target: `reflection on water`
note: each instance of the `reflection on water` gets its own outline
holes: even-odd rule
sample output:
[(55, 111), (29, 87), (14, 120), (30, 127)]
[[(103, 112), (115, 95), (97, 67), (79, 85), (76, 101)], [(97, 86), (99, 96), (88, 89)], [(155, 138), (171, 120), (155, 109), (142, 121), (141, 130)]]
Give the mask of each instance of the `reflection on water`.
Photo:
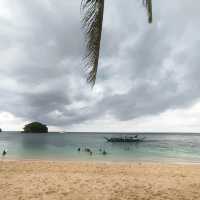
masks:
[(45, 149), (46, 147), (47, 142), (48, 144), (48, 140), (47, 140), (48, 138), (43, 134), (42, 134), (38, 137), (37, 137), (33, 134), (21, 134), (21, 142), (23, 149)]
[[(105, 140), (103, 136), (111, 137), (120, 135), (112, 133), (112, 134), (71, 133), (61, 134), (56, 133), (40, 134), (22, 134), (18, 132), (5, 132), (0, 134), (0, 152), (4, 149), (8, 149), (8, 153), (7, 158), (32, 159), (43, 159), (86, 160), (97, 160), (120, 161), (132, 161), (137, 160), (154, 161), (152, 160), (161, 161), (167, 160), (176, 161), (187, 161), (200, 162), (200, 135), (188, 134), (180, 135), (182, 134), (143, 134), (146, 138), (144, 142), (138, 143), (110, 143)], [(90, 148), (92, 152), (92, 156), (84, 151), (85, 148)], [(102, 150), (106, 150), (107, 155), (102, 155)], [(80, 151), (76, 150), (80, 147)]]

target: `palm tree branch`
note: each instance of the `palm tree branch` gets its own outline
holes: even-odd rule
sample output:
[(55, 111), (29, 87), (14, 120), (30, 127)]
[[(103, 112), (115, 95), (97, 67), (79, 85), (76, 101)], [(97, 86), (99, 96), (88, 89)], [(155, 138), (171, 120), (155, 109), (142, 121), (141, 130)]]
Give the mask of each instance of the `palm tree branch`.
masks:
[(103, 19), (104, 7), (104, 0), (82, 0), (81, 5), (82, 16), (82, 21), (83, 27), (85, 34), (86, 49), (86, 53), (84, 59), (86, 68), (88, 71), (88, 75), (87, 80), (92, 86), (95, 84), (97, 72), (99, 56), (100, 52), (100, 46), (102, 30)]
[(153, 19), (152, 12), (152, 0), (143, 0), (143, 5), (146, 7), (148, 16), (148, 22), (151, 23), (152, 23)]

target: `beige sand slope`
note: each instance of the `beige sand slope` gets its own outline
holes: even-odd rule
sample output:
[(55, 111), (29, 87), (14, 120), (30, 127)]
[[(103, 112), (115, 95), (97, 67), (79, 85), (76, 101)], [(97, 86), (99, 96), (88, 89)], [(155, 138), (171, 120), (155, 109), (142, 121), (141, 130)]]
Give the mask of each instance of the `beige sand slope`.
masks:
[(56, 200), (120, 200), (118, 199), (125, 200), (170, 200), (196, 200), (200, 199), (200, 165), (188, 165), (156, 164), (139, 164), (134, 163), (130, 164), (111, 164), (101, 163), (57, 162), (32, 161), (0, 161), (0, 200)]

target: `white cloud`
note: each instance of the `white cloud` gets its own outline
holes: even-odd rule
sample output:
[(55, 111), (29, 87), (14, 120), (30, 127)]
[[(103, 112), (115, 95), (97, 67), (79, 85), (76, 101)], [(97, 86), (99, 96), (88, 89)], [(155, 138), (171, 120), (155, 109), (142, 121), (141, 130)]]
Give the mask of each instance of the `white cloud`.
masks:
[(0, 128), (4, 131), (11, 131), (15, 130), (22, 131), (22, 130), (24, 126), (27, 122), (22, 119), (17, 117), (10, 113), (6, 112), (0, 112)]

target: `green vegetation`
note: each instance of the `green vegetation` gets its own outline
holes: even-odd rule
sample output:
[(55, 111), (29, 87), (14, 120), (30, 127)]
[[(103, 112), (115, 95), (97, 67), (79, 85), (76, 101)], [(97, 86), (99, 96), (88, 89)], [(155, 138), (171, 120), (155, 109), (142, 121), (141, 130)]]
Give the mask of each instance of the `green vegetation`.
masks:
[[(82, 21), (85, 34), (86, 47), (85, 60), (85, 66), (88, 71), (88, 76), (87, 81), (93, 86), (95, 83), (97, 72), (99, 58), (100, 52), (101, 37), (102, 31), (103, 22), (104, 8), (104, 0), (82, 0), (81, 5), (81, 9), (83, 18)], [(148, 23), (152, 23), (153, 18), (152, 17), (152, 0), (142, 0), (143, 4), (145, 7), (147, 11), (148, 17)]]
[(23, 133), (47, 133), (48, 131), (48, 127), (46, 125), (39, 122), (32, 122), (32, 123), (25, 125)]

